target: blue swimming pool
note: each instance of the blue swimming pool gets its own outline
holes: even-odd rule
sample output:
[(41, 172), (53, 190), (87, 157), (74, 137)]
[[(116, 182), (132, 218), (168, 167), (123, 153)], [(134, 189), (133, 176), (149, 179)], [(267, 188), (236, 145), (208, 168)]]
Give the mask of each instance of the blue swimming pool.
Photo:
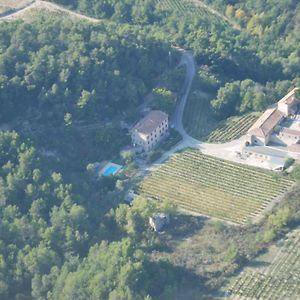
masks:
[(106, 168), (102, 174), (102, 176), (106, 176), (105, 177), (113, 175), (117, 173), (122, 167), (123, 166), (118, 166), (113, 165), (109, 166), (108, 168)]

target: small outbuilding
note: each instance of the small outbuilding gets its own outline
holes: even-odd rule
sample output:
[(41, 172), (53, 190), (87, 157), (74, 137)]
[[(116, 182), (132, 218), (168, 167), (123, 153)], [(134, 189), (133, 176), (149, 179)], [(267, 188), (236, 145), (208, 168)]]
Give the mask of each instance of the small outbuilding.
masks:
[(149, 225), (152, 230), (156, 232), (158, 232), (162, 230), (165, 226), (169, 224), (170, 221), (169, 216), (163, 213), (158, 213), (160, 214), (156, 214), (149, 218)]

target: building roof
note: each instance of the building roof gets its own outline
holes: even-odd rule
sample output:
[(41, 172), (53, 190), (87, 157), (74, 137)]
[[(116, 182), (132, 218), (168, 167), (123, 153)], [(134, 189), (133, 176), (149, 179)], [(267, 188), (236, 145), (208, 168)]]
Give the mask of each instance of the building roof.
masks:
[(154, 110), (155, 111), (151, 111), (133, 127), (131, 131), (137, 131), (140, 133), (146, 134), (150, 134), (152, 132), (164, 121), (168, 118), (168, 115), (162, 111)]
[(298, 130), (293, 129), (285, 127), (283, 128), (282, 128), (281, 132), (285, 134), (287, 134), (300, 137), (300, 131)]
[(299, 88), (295, 88), (291, 91), (280, 100), (279, 99), (278, 103), (283, 103), (288, 105), (292, 105), (295, 101), (296, 100), (295, 95), (295, 93), (298, 89), (299, 91)]
[(298, 153), (300, 153), (300, 144), (293, 144), (289, 146), (288, 147), (288, 151)]
[(261, 116), (253, 125), (248, 131), (248, 134), (257, 135), (255, 136), (261, 137), (265, 137), (273, 130), (276, 125), (278, 125), (281, 120), (284, 116), (285, 115), (276, 108), (268, 108)]

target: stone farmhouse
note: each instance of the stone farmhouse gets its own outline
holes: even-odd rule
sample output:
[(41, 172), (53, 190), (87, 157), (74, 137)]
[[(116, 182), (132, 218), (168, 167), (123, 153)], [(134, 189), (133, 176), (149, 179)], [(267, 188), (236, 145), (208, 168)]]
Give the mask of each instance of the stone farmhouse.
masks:
[(299, 88), (295, 88), (275, 104), (273, 107), (267, 109), (262, 115), (253, 125), (248, 131), (246, 137), (246, 145), (256, 145), (261, 146), (268, 145), (270, 141), (281, 144), (289, 146), (297, 143), (300, 139), (300, 131), (293, 129), (285, 127), (280, 126), (280, 123), (287, 117), (296, 113), (298, 104), (300, 103), (300, 99), (296, 99), (295, 94), (298, 89)]
[(155, 110), (151, 111), (133, 127), (130, 131), (132, 142), (134, 147), (139, 151), (143, 151), (148, 152), (155, 148), (157, 145), (168, 133), (169, 126), (168, 121), (168, 115), (161, 111)]

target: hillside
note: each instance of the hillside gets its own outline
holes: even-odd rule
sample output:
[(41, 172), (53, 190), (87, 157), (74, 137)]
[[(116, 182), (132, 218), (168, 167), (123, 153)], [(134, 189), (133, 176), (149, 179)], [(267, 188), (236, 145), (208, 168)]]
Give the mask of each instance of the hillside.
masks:
[[(260, 296), (292, 299), (291, 292), (297, 292), (297, 268), (300, 216), (300, 167), (298, 161), (286, 160), (282, 171), (277, 173), (236, 163), (228, 153), (237, 149), (238, 141), (262, 112), (295, 86), (300, 86), (299, 52), (299, 1), (268, 0), (264, 6), (261, 1), (177, 0), (90, 0), (14, 1), (0, 0), (0, 299), (62, 300), (66, 299), (183, 300), (220, 299), (246, 297), (252, 300)], [(170, 135), (150, 153), (134, 153), (129, 130), (150, 110), (161, 110), (169, 114)], [(156, 232), (148, 220), (164, 216), (170, 221), (160, 232)], [(103, 171), (106, 165), (118, 165), (119, 171), (107, 177)], [(263, 253), (267, 254), (266, 265), (259, 265), (259, 277), (253, 268)], [(278, 254), (272, 261), (272, 250)]]

